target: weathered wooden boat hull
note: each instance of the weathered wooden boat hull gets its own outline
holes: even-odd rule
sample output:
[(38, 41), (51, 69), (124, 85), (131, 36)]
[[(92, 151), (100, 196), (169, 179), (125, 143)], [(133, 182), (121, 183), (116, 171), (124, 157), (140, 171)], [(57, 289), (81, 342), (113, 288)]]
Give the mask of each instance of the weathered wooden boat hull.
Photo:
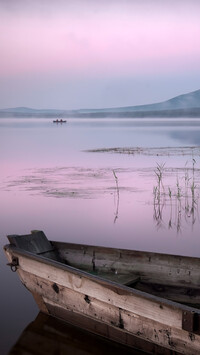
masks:
[[(138, 267), (144, 264), (142, 273), (148, 278), (148, 269), (149, 275), (153, 275), (153, 270), (159, 279), (159, 268), (161, 273), (163, 269), (169, 268), (165, 281), (169, 278), (168, 285), (172, 286), (176, 283), (182, 285), (182, 283), (190, 284), (189, 275), (193, 277), (194, 289), (198, 289), (200, 263), (198, 258), (170, 257), (167, 263), (167, 256), (163, 256), (163, 263), (161, 268), (161, 254), (146, 253), (113, 249), (54, 242), (50, 243), (40, 251), (38, 255), (33, 252), (22, 250), (16, 241), (20, 237), (10, 236), (10, 243), (14, 241), (16, 246), (9, 245), (4, 247), (6, 255), (12, 266), (17, 272), (22, 282), (32, 293), (41, 311), (85, 328), (90, 331), (129, 346), (135, 346), (139, 349), (144, 349), (150, 353), (169, 354), (186, 354), (196, 355), (200, 353), (200, 311), (196, 308), (189, 307), (130, 287), (119, 283), (119, 273), (124, 276), (124, 280), (130, 279), (132, 273), (133, 283), (137, 283)], [(171, 285), (170, 284), (170, 274), (175, 270), (172, 268), (178, 268), (179, 272), (171, 278)], [(68, 264), (77, 264), (87, 271), (83, 271)], [(147, 266), (144, 261), (145, 257), (149, 260)], [(196, 294), (195, 302), (200, 303)], [(162, 284), (162, 274), (158, 284)], [(33, 236), (35, 242), (37, 232)], [(191, 267), (191, 259), (193, 259), (193, 267)], [(97, 276), (101, 270), (101, 276)], [(49, 259), (53, 256), (55, 260)]]

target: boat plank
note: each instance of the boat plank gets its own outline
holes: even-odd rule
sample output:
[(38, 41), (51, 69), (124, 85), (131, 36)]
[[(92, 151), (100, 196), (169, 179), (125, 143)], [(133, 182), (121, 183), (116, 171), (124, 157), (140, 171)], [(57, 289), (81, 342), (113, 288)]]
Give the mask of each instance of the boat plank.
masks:
[(184, 287), (179, 285), (173, 286), (166, 285), (154, 283), (138, 282), (133, 286), (137, 289), (144, 292), (149, 293), (156, 296), (165, 298), (173, 301), (176, 302), (184, 303), (200, 309), (200, 293), (199, 288), (194, 287), (190, 286), (189, 285)]
[(48, 307), (51, 314), (58, 318), (66, 320), (70, 323), (80, 327), (84, 329), (93, 333), (98, 334), (102, 336), (112, 340), (134, 348), (139, 349), (149, 354), (170, 355), (181, 355), (181, 353), (171, 349), (165, 348), (157, 344), (151, 342), (145, 339), (142, 339), (134, 335), (120, 329), (98, 321), (94, 319), (84, 317), (80, 314), (71, 311), (66, 309), (62, 309), (59, 305), (52, 305), (48, 304)]
[[(182, 327), (182, 310), (176, 309), (171, 305), (169, 301), (162, 300), (158, 300), (152, 296), (135, 291), (134, 289), (124, 288), (114, 284), (110, 284), (103, 280), (92, 278), (92, 275), (85, 276), (71, 271), (73, 270), (63, 270), (51, 265), (46, 265), (26, 257), (21, 257), (19, 272), (19, 275), (21, 269), (31, 274), (33, 273), (37, 276), (39, 276), (54, 283), (59, 284), (63, 287), (71, 288), (91, 297), (93, 297), (110, 304), (117, 305), (123, 309), (130, 311), (134, 309), (135, 313), (165, 323), (175, 327)], [(160, 307), (162, 302), (162, 308)]]
[(53, 246), (51, 244), (45, 235), (41, 230), (40, 232), (34, 233), (27, 235), (8, 235), (7, 237), (10, 243), (17, 247), (22, 249), (28, 251), (38, 254), (44, 252), (52, 250), (54, 250)]
[(16, 247), (35, 254), (39, 255), (43, 255), (54, 260), (56, 260), (61, 261), (56, 250), (55, 249), (47, 238), (43, 231), (32, 231), (32, 233), (27, 235), (8, 235), (7, 237), (10, 243)]
[[(73, 312), (74, 318), (78, 313), (79, 317), (82, 313), (86, 318), (86, 322), (90, 322), (91, 318), (101, 323), (98, 323), (100, 328), (104, 329), (105, 328), (103, 324), (107, 324), (110, 327), (116, 327), (121, 330), (122, 338), (125, 336), (124, 332), (128, 332), (147, 340), (152, 341), (156, 344), (180, 352), (183, 354), (188, 354), (188, 349), (190, 349), (190, 354), (200, 354), (196, 351), (200, 348), (200, 337), (196, 338), (196, 343), (194, 340), (189, 334), (188, 332), (177, 329), (139, 315), (133, 312), (128, 312), (118, 307), (87, 296), (71, 289), (64, 288), (60, 285), (57, 285), (59, 292), (55, 292), (50, 281), (43, 280), (41, 277), (37, 277), (34, 275), (29, 275), (25, 272), (21, 270), (21, 277), (25, 282), (26, 286), (32, 291), (34, 292), (38, 287), (47, 309), (54, 314), (55, 310), (60, 308), (60, 314), (63, 314), (63, 310)], [(101, 332), (98, 328), (98, 333)]]
[[(32, 293), (38, 305), (42, 311), (56, 316), (68, 321), (67, 315), (75, 320), (84, 319), (90, 331), (91, 323), (95, 327), (94, 331), (101, 335), (124, 342), (124, 344), (130, 345), (132, 337), (152, 343), (156, 346), (164, 347), (169, 350), (170, 354), (177, 353), (195, 355), (199, 354), (200, 344), (200, 310), (167, 300), (165, 296), (182, 301), (179, 296), (180, 290), (185, 301), (190, 300), (199, 303), (200, 278), (200, 258), (195, 258), (125, 250), (54, 242), (50, 243), (52, 250), (39, 251), (34, 243), (34, 234), (32, 250), (27, 250), (25, 245), (30, 239), (30, 235), (20, 236), (10, 236), (10, 246), (5, 246), (4, 249), (11, 266), (18, 274), (22, 282)], [(126, 287), (126, 283), (130, 284), (135, 283), (137, 288)], [(56, 261), (50, 253), (60, 254)], [(20, 239), (22, 244), (16, 245)], [(120, 339), (115, 338), (117, 333)], [(27, 240), (24, 245), (23, 238)], [(156, 296), (161, 294), (164, 298)]]
[(41, 311), (41, 312), (46, 313), (48, 314), (48, 310), (46, 306), (42, 296), (36, 291), (38, 290), (34, 291), (36, 292), (32, 291), (31, 292), (36, 303)]
[(139, 275), (144, 282), (154, 283), (156, 281), (157, 283), (164, 284), (181, 286), (190, 285), (194, 286), (200, 289), (200, 259), (188, 257), (155, 253), (135, 251), (130, 251), (126, 250), (92, 246), (76, 245), (70, 243), (52, 242), (58, 250), (61, 256), (68, 264), (78, 268), (82, 268), (86, 270), (92, 270), (95, 264), (95, 270), (102, 272), (106, 272), (109, 270), (120, 273), (133, 273)]
[(115, 282), (120, 284), (129, 286), (130, 285), (136, 284), (140, 281), (140, 277), (137, 276), (139, 275), (129, 274), (120, 274), (112, 272), (112, 273), (99, 272), (97, 273), (93, 272), (89, 272), (93, 275), (95, 275), (103, 278), (110, 281)]

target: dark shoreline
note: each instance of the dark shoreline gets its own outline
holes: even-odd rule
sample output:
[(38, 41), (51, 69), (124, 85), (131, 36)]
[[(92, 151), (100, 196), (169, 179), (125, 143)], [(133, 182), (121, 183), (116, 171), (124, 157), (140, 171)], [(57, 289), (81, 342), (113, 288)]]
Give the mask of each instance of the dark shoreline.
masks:
[(62, 118), (170, 118), (196, 118), (200, 118), (200, 108), (194, 108), (190, 109), (182, 109), (164, 110), (142, 111), (125, 111), (121, 112), (117, 111), (89, 112), (80, 112), (79, 110), (71, 111), (57, 111), (53, 110), (53, 112), (48, 112), (44, 110), (35, 112), (22, 112), (8, 111), (0, 110), (0, 118), (57, 118), (61, 119)]

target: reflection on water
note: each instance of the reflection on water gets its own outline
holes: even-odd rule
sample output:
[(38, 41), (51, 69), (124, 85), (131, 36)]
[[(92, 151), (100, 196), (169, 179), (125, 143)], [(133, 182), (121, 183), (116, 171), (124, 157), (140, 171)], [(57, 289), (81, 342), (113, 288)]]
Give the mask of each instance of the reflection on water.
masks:
[[(200, 169), (196, 168), (196, 160), (192, 157), (191, 166), (190, 168), (188, 162), (183, 169), (167, 169), (164, 164), (158, 164), (155, 170), (156, 184), (153, 189), (154, 201), (154, 212), (153, 217), (156, 223), (157, 228), (163, 228), (167, 223), (169, 229), (176, 227), (177, 233), (183, 232), (185, 225), (190, 225), (192, 231), (195, 223), (199, 223), (200, 222), (198, 205), (200, 189)], [(174, 181), (171, 180), (173, 176)], [(170, 173), (170, 179), (168, 178)]]
[[(51, 240), (56, 240), (121, 248), (194, 256), (199, 256), (199, 217), (198, 208), (200, 179), (199, 175), (200, 161), (199, 152), (200, 120), (174, 119), (166, 120), (154, 119), (105, 119), (101, 120), (81, 119), (69, 119), (66, 125), (54, 125), (51, 119), (0, 119), (0, 157), (1, 161), (0, 178), (0, 223), (1, 247), (7, 243), (6, 234), (25, 234), (34, 229), (43, 230)], [(4, 295), (1, 303), (3, 328), (1, 332), (1, 346), (4, 355), (8, 346), (12, 344), (19, 329), (35, 312), (34, 303), (26, 294), (26, 290), (17, 283), (13, 275), (5, 269), (6, 259), (2, 256), (0, 260), (4, 285)], [(165, 164), (159, 193), (155, 172), (157, 164)], [(117, 147), (129, 147), (126, 153), (121, 151), (112, 151), (95, 153), (87, 152), (91, 150)], [(194, 181), (192, 159), (196, 161), (194, 168)], [(26, 298), (26, 311), (24, 308)], [(12, 312), (6, 311), (12, 308)]]
[[(5, 184), (4, 188), (8, 191), (12, 191), (16, 189), (27, 191), (32, 194), (41, 194), (45, 197), (62, 198), (79, 198), (84, 199), (93, 198), (97, 198), (103, 195), (113, 193), (115, 190), (115, 183), (117, 178), (112, 168), (100, 168), (94, 169), (82, 167), (55, 167), (51, 168), (31, 169), (24, 171), (24, 176), (19, 176), (18, 178), (13, 180), (12, 177), (5, 180)], [(127, 185), (126, 190), (131, 189)], [(124, 173), (127, 169), (123, 169)]]
[(116, 202), (116, 209), (115, 214), (114, 223), (117, 221), (119, 212), (119, 202), (120, 196), (119, 191), (118, 178), (116, 174), (115, 170), (113, 170), (113, 174), (115, 179), (116, 185), (116, 197), (117, 195)]
[[(199, 223), (199, 213), (198, 208), (200, 180), (200, 170), (197, 166), (197, 160), (194, 158), (196, 152), (199, 153), (199, 149), (192, 148), (192, 157), (186, 162), (184, 167), (172, 168), (168, 167), (163, 163), (157, 163), (156, 168), (102, 168), (64, 167), (29, 169), (16, 179), (9, 178), (4, 182), (3, 187), (5, 191), (10, 192), (18, 190), (27, 192), (31, 196), (39, 196), (63, 199), (76, 199), (77, 201), (91, 199), (98, 201), (100, 199), (104, 205), (106, 196), (111, 196), (109, 203), (113, 200), (113, 206), (114, 224), (119, 219), (123, 207), (119, 211), (120, 199), (127, 205), (128, 199), (135, 199), (136, 195), (140, 197), (140, 201), (143, 205), (152, 203), (153, 207), (152, 210), (153, 218), (156, 224), (157, 231), (162, 228), (176, 229), (177, 233), (184, 232), (184, 229), (190, 225), (192, 231), (195, 223)], [(153, 155), (152, 151), (159, 152), (159, 149), (144, 149), (144, 154)], [(160, 156), (164, 157), (164, 149), (160, 149)], [(183, 157), (187, 154), (188, 149), (183, 149)], [(173, 155), (169, 148), (169, 156)], [(120, 155), (124, 151), (120, 149)], [(143, 150), (140, 148), (140, 156)], [(153, 191), (153, 203), (152, 200), (152, 189)], [(177, 149), (178, 157), (180, 153)], [(128, 154), (125, 149), (124, 154)], [(119, 149), (113, 152), (119, 152)]]
[(59, 355), (63, 354), (80, 355), (90, 355), (114, 354), (118, 355), (127, 354), (145, 354), (141, 351), (132, 349), (105, 339), (104, 338), (85, 331), (81, 329), (42, 313), (39, 313), (35, 320), (28, 325), (23, 332), (16, 343), (9, 352), (10, 355), (34, 354), (41, 355)]
[(200, 132), (197, 130), (191, 129), (187, 129), (189, 130), (179, 131), (171, 132), (172, 139), (173, 138), (178, 139), (184, 143), (182, 144), (189, 144), (200, 145)]

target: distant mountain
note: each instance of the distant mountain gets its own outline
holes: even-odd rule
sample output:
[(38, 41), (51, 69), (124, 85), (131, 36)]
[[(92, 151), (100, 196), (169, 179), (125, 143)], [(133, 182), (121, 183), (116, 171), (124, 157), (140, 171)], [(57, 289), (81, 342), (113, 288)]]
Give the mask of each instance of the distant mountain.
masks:
[(152, 104), (123, 107), (96, 109), (63, 110), (51, 109), (35, 109), (24, 107), (9, 108), (0, 110), (0, 117), (68, 117), (200, 117), (200, 90), (177, 96), (166, 101)]
[(123, 112), (138, 111), (136, 112), (143, 111), (149, 111), (168, 110), (183, 109), (200, 108), (200, 90), (196, 90), (198, 91), (191, 92), (187, 94), (183, 94), (163, 102), (153, 104), (141, 105), (124, 107), (114, 108), (97, 109), (79, 110), (79, 112)]

